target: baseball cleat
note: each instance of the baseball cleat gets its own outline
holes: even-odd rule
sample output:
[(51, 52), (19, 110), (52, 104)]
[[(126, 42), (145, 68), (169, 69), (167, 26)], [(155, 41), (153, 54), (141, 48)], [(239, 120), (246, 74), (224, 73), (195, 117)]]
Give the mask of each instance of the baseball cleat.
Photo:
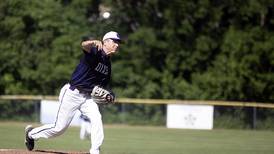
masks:
[(29, 151), (33, 150), (34, 146), (34, 139), (30, 138), (28, 135), (28, 133), (34, 128), (30, 125), (29, 125), (25, 127), (25, 144), (26, 146)]

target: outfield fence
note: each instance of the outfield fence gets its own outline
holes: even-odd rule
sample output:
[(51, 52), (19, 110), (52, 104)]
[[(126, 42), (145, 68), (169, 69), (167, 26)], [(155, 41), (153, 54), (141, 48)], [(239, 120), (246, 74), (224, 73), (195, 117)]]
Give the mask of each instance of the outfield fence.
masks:
[[(228, 106), (243, 107), (247, 107), (266, 108), (274, 108), (274, 103), (251, 102), (228, 101), (206, 100), (188, 100), (168, 99), (145, 99), (127, 98), (117, 98), (116, 102), (119, 103), (141, 104), (178, 104), (197, 105), (204, 105), (223, 106)], [(0, 99), (3, 100), (58, 100), (58, 96), (54, 96), (36, 95), (0, 95)]]
[[(189, 100), (167, 99), (147, 99), (125, 98), (117, 98), (116, 101), (117, 104), (103, 107), (102, 114), (104, 115), (106, 123), (138, 124), (142, 125), (144, 124), (151, 125), (166, 125), (167, 105), (171, 104), (194, 105), (207, 105), (214, 106), (214, 128), (224, 128), (243, 129), (247, 128), (260, 129), (274, 129), (274, 103), (252, 102), (223, 101), (211, 100), (213, 101), (205, 100)], [(40, 110), (40, 104), (41, 100), (48, 100), (57, 101), (59, 96), (31, 95), (0, 95), (0, 119), (9, 120), (34, 121), (39, 122)]]

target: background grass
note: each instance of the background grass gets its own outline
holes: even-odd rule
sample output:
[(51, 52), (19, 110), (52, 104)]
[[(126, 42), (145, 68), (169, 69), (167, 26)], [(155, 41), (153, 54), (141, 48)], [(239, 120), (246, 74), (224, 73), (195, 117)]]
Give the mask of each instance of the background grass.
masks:
[[(102, 154), (274, 154), (274, 132), (270, 131), (235, 130), (192, 130), (170, 129), (162, 127), (120, 126), (115, 126), (105, 126), (105, 140), (102, 149)], [(63, 135), (52, 139), (40, 139), (36, 144), (35, 149), (44, 150), (71, 151), (75, 151), (88, 152), (90, 144), (88, 139), (83, 141), (79, 139), (79, 127), (70, 127)], [(28, 124), (24, 123), (6, 122), (0, 122), (0, 149), (25, 149), (24, 142), (24, 127)]]

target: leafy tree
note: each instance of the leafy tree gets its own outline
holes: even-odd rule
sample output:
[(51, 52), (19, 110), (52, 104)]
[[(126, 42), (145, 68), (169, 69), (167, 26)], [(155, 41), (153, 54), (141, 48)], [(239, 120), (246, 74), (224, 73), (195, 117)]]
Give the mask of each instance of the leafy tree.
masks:
[(1, 31), (0, 44), (1, 56), (1, 63), (4, 64), (1, 68), (1, 93), (10, 94), (25, 94), (29, 93), (36, 94), (57, 94), (60, 86), (68, 81), (73, 68), (81, 53), (80, 45), (81, 37), (87, 34), (88, 28), (88, 22), (86, 18), (90, 8), (84, 7), (93, 1), (60, 1), (50, 0), (41, 2), (37, 1), (3, 0), (0, 4), (1, 10), (0, 14), (1, 21), (0, 25)]
[[(274, 45), (273, 30), (274, 2), (265, 0), (242, 1), (238, 0), (221, 1), (217, 0), (198, 0), (194, 1), (182, 0), (163, 1), (159, 0), (137, 0), (133, 1), (123, 0), (49, 0), (45, 1), (17, 0), (1, 0), (0, 5), (0, 88), (0, 94), (36, 94), (53, 95), (57, 94), (61, 86), (69, 80), (70, 75), (81, 55), (80, 41), (83, 36), (91, 36), (100, 40), (105, 32), (112, 30), (120, 32), (125, 41), (121, 46), (120, 53), (112, 57), (113, 63), (113, 76), (111, 84), (118, 97), (184, 99), (228, 100), (268, 102), (274, 102)], [(164, 107), (145, 107), (137, 104), (138, 109), (144, 113), (150, 113), (150, 111), (164, 111)], [(104, 11), (109, 11), (111, 16), (107, 19), (100, 17)], [(137, 116), (143, 114), (138, 112)]]

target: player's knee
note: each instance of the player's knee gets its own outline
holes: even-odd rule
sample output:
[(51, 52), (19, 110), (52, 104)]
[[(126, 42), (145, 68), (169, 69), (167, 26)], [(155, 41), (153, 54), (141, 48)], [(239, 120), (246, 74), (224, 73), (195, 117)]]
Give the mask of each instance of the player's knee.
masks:
[(60, 135), (64, 133), (66, 129), (66, 127), (56, 127), (53, 129), (53, 133), (57, 135)]

